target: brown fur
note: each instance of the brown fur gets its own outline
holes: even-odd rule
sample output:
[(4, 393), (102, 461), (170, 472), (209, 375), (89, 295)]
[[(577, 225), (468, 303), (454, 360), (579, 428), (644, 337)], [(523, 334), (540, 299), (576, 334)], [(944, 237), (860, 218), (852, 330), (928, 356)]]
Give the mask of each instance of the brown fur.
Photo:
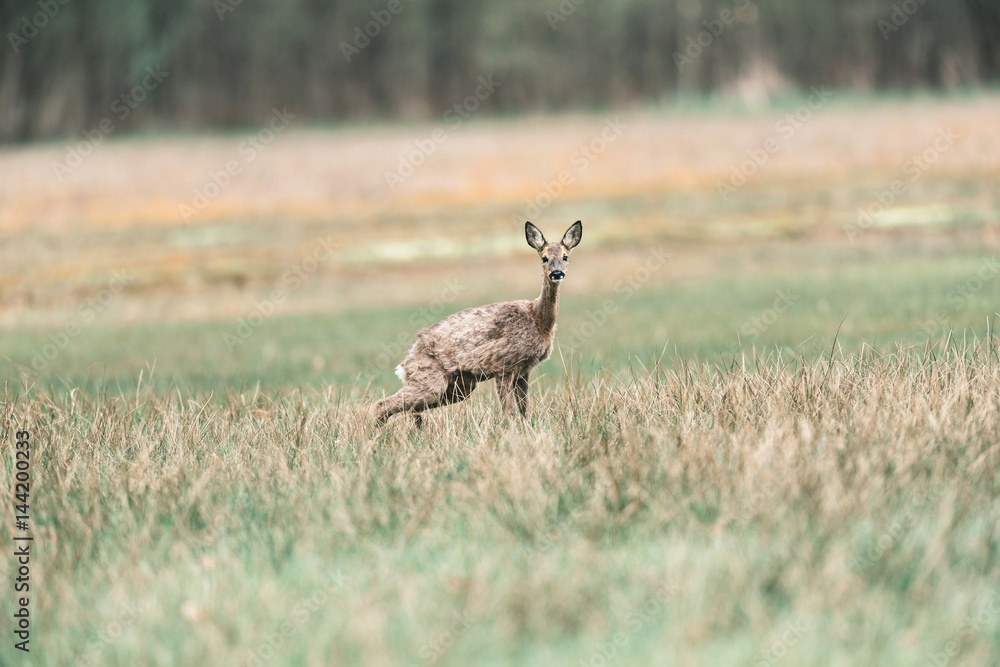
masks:
[(469, 396), (478, 383), (495, 378), (507, 415), (527, 417), (529, 375), (532, 369), (551, 355), (559, 302), (559, 274), (565, 275), (568, 256), (582, 236), (582, 223), (574, 223), (559, 243), (549, 243), (529, 221), (526, 225), (526, 238), (543, 261), (543, 283), (541, 295), (534, 301), (525, 300), (497, 303), (463, 310), (419, 332), (415, 343), (397, 371), (404, 383), (403, 389), (376, 404), (376, 423), (381, 424), (397, 412), (410, 412), (419, 427), (422, 422), (420, 413), (425, 410), (460, 401)]

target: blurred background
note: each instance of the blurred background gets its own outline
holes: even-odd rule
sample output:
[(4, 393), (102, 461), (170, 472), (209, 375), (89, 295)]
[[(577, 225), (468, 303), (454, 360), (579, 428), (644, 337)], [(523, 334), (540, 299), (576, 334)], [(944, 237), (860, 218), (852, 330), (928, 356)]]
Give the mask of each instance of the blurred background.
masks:
[(694, 360), (725, 364), (745, 352), (816, 358), (837, 342), (847, 350), (947, 344), (948, 337), (990, 335), (1000, 288), (995, 257), (1000, 209), (1000, 5), (991, 1), (723, 1), (569, 0), (494, 4), (471, 0), (289, 1), (17, 0), (0, 5), (0, 329), (0, 364), (7, 382), (85, 389), (130, 389), (141, 383), (195, 390), (329, 384), (380, 390), (396, 385), (392, 373), (419, 329), (468, 305), (537, 295), (542, 276), (522, 234), (528, 218), (553, 239), (578, 218), (586, 230), (564, 287), (558, 349), (542, 383), (568, 370), (585, 374)]
[[(130, 129), (150, 126), (194, 129), (236, 127), (264, 121), (275, 106), (289, 106), (303, 122), (432, 117), (467, 95), (479, 75), (488, 72), (504, 84), (481, 105), (493, 115), (669, 103), (680, 97), (712, 95), (759, 105), (781, 94), (822, 83), (839, 90), (920, 89), (955, 90), (995, 81), (1000, 75), (1000, 6), (988, 0), (937, 3), (924, 0), (805, 1), (750, 0), (654, 2), (641, 0), (486, 3), (480, 0), (399, 0), (395, 3), (354, 0), (249, 3), (241, 0), (89, 0), (5, 1), (1, 16), (8, 43), (0, 73), (0, 138), (9, 142), (72, 136), (93, 126), (108, 114), (110, 102), (138, 83), (149, 66), (169, 71), (172, 81), (142, 103), (129, 120)], [(675, 53), (691, 59), (679, 67)], [(707, 28), (712, 39), (697, 37)], [(736, 14), (727, 23), (722, 11)]]

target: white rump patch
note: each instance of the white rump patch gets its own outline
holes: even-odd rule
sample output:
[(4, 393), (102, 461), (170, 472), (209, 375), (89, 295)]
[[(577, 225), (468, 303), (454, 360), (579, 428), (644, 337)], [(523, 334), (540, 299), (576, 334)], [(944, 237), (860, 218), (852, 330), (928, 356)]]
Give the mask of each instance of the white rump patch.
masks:
[(405, 374), (405, 370), (403, 368), (402, 363), (395, 368), (395, 373), (400, 380), (405, 384), (406, 380)]

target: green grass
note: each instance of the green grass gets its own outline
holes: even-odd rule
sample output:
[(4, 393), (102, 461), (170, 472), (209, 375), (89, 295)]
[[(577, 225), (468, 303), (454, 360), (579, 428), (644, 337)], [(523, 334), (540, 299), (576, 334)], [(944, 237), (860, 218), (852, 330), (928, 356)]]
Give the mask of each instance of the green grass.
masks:
[[(631, 366), (671, 365), (697, 360), (723, 365), (742, 351), (766, 356), (778, 350), (810, 361), (829, 353), (835, 337), (845, 351), (859, 351), (864, 344), (878, 349), (900, 343), (922, 347), (947, 335), (984, 337), (1000, 296), (1000, 276), (992, 275), (958, 300), (958, 291), (993, 259), (993, 255), (906, 258), (880, 262), (849, 260), (835, 255), (813, 268), (794, 273), (772, 273), (749, 277), (725, 275), (667, 283), (640, 280), (644, 275), (611, 277), (600, 294), (586, 295), (567, 289), (561, 305), (556, 353), (537, 373), (547, 384), (559, 380), (567, 368), (582, 374), (619, 373)], [(237, 334), (237, 322), (198, 322), (86, 327), (39, 373), (30, 367), (48, 332), (16, 329), (5, 336), (2, 372), (9, 382), (34, 382), (41, 388), (134, 393), (142, 370), (144, 385), (163, 391), (173, 388), (196, 393), (333, 385), (393, 390), (399, 384), (392, 370), (404, 357), (418, 328), (410, 322), (419, 306), (340, 311), (329, 315), (273, 315), (230, 350), (225, 336)], [(495, 291), (494, 301), (527, 296)], [(444, 315), (478, 303), (454, 303)]]
[[(529, 425), (507, 425), (489, 387), (464, 403), (431, 413), (421, 433), (399, 418), (376, 434), (368, 412), (373, 401), (399, 385), (392, 371), (412, 339), (414, 306), (271, 317), (231, 353), (224, 339), (235, 321), (85, 327), (41, 373), (26, 373), (43, 332), (15, 328), (6, 337), (0, 439), (9, 444), (23, 427), (32, 432), (32, 654), (16, 654), (8, 637), (0, 646), (0, 664), (51, 665), (624, 665), (679, 664), (857, 665), (996, 664), (1000, 659), (1000, 475), (1000, 360), (992, 327), (1000, 283), (993, 275), (957, 302), (956, 294), (992, 256), (976, 254), (872, 259), (844, 252), (804, 254), (803, 265), (648, 283), (617, 293), (618, 275), (590, 295), (566, 285), (554, 357), (538, 370)], [(13, 459), (3, 458), (0, 489), (13, 486)], [(767, 315), (781, 292), (795, 297), (784, 312)], [(0, 581), (13, 579), (9, 548), (0, 560)], [(616, 312), (591, 330), (585, 328), (610, 301)], [(949, 322), (928, 335), (922, 328), (937, 313)], [(11, 520), (1, 530), (10, 545)]]
[[(433, 414), (419, 434), (401, 419), (377, 436), (352, 399), (334, 390), (231, 394), (220, 402), (199, 403), (185, 396), (142, 390), (137, 396), (5, 395), (0, 437), (12, 443), (14, 429), (31, 428), (33, 444), (32, 653), (25, 660), (6, 639), (0, 646), (2, 664), (53, 665), (426, 665), (645, 664), (923, 665), (959, 637), (960, 656), (950, 664), (990, 664), (1000, 658), (1000, 519), (999, 360), (994, 342), (944, 353), (936, 362), (913, 354), (838, 356), (834, 362), (718, 372), (694, 365), (611, 381), (594, 376), (541, 393), (528, 426), (509, 427), (487, 395)], [(0, 471), (3, 488), (13, 483), (9, 458)], [(10, 581), (12, 560), (0, 558), (0, 577)]]
[[(805, 100), (796, 95), (749, 113), (720, 98), (689, 98), (634, 118), (643, 135), (622, 139), (539, 218), (552, 230), (582, 217), (587, 229), (563, 292), (556, 351), (533, 375), (531, 420), (508, 424), (489, 385), (463, 403), (430, 413), (420, 433), (399, 416), (377, 433), (371, 423), (371, 404), (400, 385), (393, 372), (420, 327), (411, 320), (460, 279), (463, 291), (441, 316), (468, 306), (537, 295), (537, 267), (510, 217), (549, 175), (524, 167), (525, 149), (565, 167), (565, 152), (589, 139), (600, 118), (530, 119), (533, 146), (517, 138), (523, 117), (471, 124), (453, 137), (453, 158), (428, 160), (409, 195), (382, 201), (380, 172), (395, 161), (405, 132), (358, 123), (341, 132), (311, 131), (257, 166), (262, 187), (228, 194), (228, 216), (179, 227), (171, 203), (192, 196), (181, 175), (213, 170), (230, 157), (231, 142), (127, 141), (118, 158), (88, 162), (87, 187), (59, 198), (43, 178), (18, 189), (0, 250), (6, 266), (0, 393), (0, 487), (8, 495), (0, 552), (1, 666), (128, 666), (705, 665), (1000, 665), (1000, 355), (992, 321), (1000, 304), (1000, 275), (971, 284), (997, 247), (995, 175), (975, 150), (992, 129), (990, 105), (906, 104), (839, 94), (758, 178), (724, 201), (714, 187), (742, 150), (725, 137), (756, 136)], [(15, 652), (12, 639), (14, 433), (31, 431), (31, 654)], [(943, 156), (883, 221), (908, 225), (867, 230), (851, 243), (843, 229), (924, 145), (931, 122), (961, 126), (970, 143)], [(247, 340), (229, 350), (237, 314), (274, 290), (281, 276), (332, 237), (339, 247)], [(32, 358), (71, 316), (68, 309), (99, 294), (120, 268), (136, 279), (39, 372)], [(660, 243), (673, 255), (647, 280), (639, 267)], [(664, 172), (661, 151), (694, 159)], [(164, 167), (153, 190), (140, 161)], [(784, 293), (793, 297), (784, 312), (769, 312)], [(41, 152), (15, 170), (49, 162)]]

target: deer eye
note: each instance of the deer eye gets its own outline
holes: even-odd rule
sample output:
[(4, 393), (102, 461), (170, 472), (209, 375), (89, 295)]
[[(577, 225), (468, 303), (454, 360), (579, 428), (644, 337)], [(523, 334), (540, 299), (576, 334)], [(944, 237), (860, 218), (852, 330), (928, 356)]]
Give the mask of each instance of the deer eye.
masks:
[(542, 260), (543, 263), (547, 263), (549, 261), (547, 257), (543, 257)]
[(565, 261), (568, 261), (568, 256), (566, 255), (564, 255), (562, 259)]

